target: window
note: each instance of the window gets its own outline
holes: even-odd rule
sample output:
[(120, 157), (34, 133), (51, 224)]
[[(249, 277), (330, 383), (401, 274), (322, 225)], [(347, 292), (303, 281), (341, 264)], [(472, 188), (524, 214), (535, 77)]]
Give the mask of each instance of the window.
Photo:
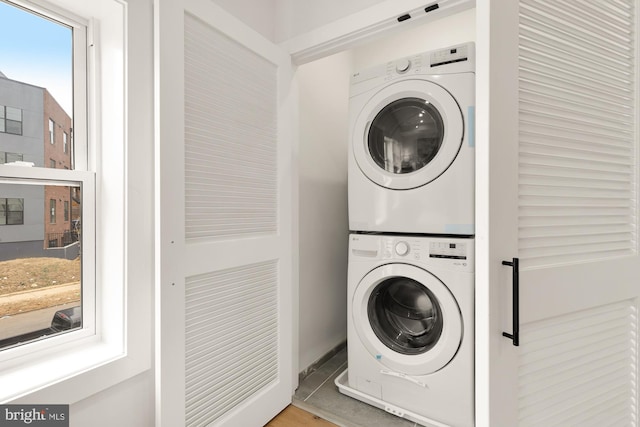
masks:
[(24, 199), (14, 198), (0, 198), (0, 225), (19, 225), (24, 223)]
[(23, 154), (17, 153), (6, 152), (0, 151), (0, 164), (10, 163), (18, 161), (23, 161)]
[(68, 152), (68, 136), (67, 132), (63, 132), (63, 152), (66, 153)]
[[(46, 55), (34, 55), (47, 63), (26, 67), (33, 71), (41, 69), (51, 75), (53, 63), (47, 59), (52, 43), (36, 40), (33, 24), (10, 27), (4, 20), (13, 19), (16, 9), (33, 19), (45, 21), (72, 31), (73, 71), (71, 103), (51, 93), (72, 120), (72, 125), (63, 124), (68, 133), (69, 169), (51, 169), (46, 162), (49, 154), (41, 155), (36, 167), (0, 167), (3, 177), (0, 194), (12, 198), (14, 193), (4, 192), (4, 185), (16, 186), (17, 190), (38, 193), (36, 204), (25, 199), (26, 223), (33, 221), (48, 224), (49, 200), (55, 198), (44, 194), (47, 186), (66, 187), (72, 239), (78, 236), (82, 243), (82, 261), (81, 322), (76, 321), (78, 309), (63, 313), (72, 319), (72, 328), (38, 339), (0, 348), (0, 401), (11, 402), (15, 400), (55, 402), (65, 395), (66, 403), (74, 403), (151, 369), (152, 331), (151, 319), (152, 293), (153, 245), (147, 237), (153, 234), (153, 227), (145, 218), (153, 217), (153, 148), (152, 129), (153, 91), (149, 81), (153, 74), (152, 39), (153, 19), (143, 2), (123, 2), (118, 0), (0, 0), (0, 40), (34, 40), (48, 50)], [(60, 124), (65, 123), (55, 115), (41, 114), (38, 138), (44, 149), (52, 148), (48, 119)], [(3, 64), (12, 62), (10, 44), (0, 44), (0, 54)], [(18, 77), (3, 65), (2, 71), (9, 79), (0, 79), (0, 86)], [(15, 227), (29, 231), (39, 230), (45, 248), (47, 236), (40, 225), (33, 227)], [(125, 37), (126, 31), (142, 31), (136, 43)], [(126, 202), (127, 189), (141, 189), (142, 193)], [(59, 330), (60, 316), (50, 322), (51, 330)], [(35, 86), (50, 90), (52, 86), (42, 83)], [(68, 238), (64, 236), (55, 243), (66, 244)], [(108, 91), (109, 96), (94, 96), (102, 91)], [(51, 251), (63, 252), (69, 248), (52, 248)], [(12, 151), (7, 145), (0, 150)], [(28, 13), (27, 8), (39, 14)]]
[(21, 109), (8, 106), (0, 106), (0, 132), (2, 132), (17, 135), (22, 135), (22, 111)]
[(50, 206), (49, 204), (50, 212), (50, 216), (49, 216), (51, 225), (56, 223), (56, 200), (54, 199), (50, 199)]
[(54, 144), (55, 142), (54, 136), (55, 122), (51, 119), (49, 119), (49, 138), (50, 144)]
[(22, 110), (17, 108), (10, 107), (6, 106), (6, 114), (5, 129), (6, 133), (18, 135), (22, 135)]
[[(28, 352), (29, 343), (75, 329), (91, 328), (95, 321), (85, 321), (86, 315), (93, 316), (93, 311), (85, 306), (95, 303), (83, 297), (86, 292), (92, 297), (93, 291), (84, 287), (83, 273), (85, 261), (93, 263), (93, 252), (79, 249), (81, 236), (92, 236), (92, 232), (82, 233), (82, 224), (94, 224), (93, 220), (82, 220), (83, 213), (94, 211), (94, 207), (81, 205), (84, 195), (82, 190), (93, 178), (94, 173), (87, 170), (87, 159), (79, 159), (74, 163), (86, 170), (51, 171), (63, 163), (62, 157), (52, 149), (55, 139), (56, 122), (69, 126), (75, 122), (73, 115), (74, 76), (82, 76), (80, 64), (74, 69), (74, 57), (85, 58), (85, 54), (74, 51), (74, 44), (87, 45), (84, 41), (86, 28), (82, 27), (76, 32), (73, 25), (56, 19), (49, 19), (0, 0), (0, 33), (4, 25), (3, 20), (20, 21), (19, 28), (25, 28), (25, 34), (16, 34), (23, 42), (21, 56), (14, 59), (13, 52), (0, 46), (0, 55), (7, 64), (3, 72), (13, 69), (10, 79), (0, 79), (0, 92), (28, 111), (39, 112), (34, 115), (33, 134), (25, 135), (18, 142), (25, 152), (40, 161), (27, 168), (8, 168), (2, 171), (3, 181), (0, 185), (2, 225), (22, 225), (0, 235), (0, 271), (5, 271), (3, 278), (4, 289), (0, 289), (0, 303), (5, 303), (6, 294), (24, 290), (21, 286), (38, 285), (28, 289), (35, 292), (46, 287), (48, 293), (40, 296), (38, 306), (30, 306), (28, 301), (23, 303), (22, 311), (33, 311), (43, 308), (54, 311), (69, 308), (62, 305), (57, 286), (64, 283), (75, 283), (78, 289), (69, 300), (79, 307), (73, 315), (79, 319), (73, 328), (50, 330), (52, 320), (49, 315), (34, 323), (17, 320), (10, 331), (0, 328), (0, 365), (5, 354)], [(2, 122), (6, 133), (22, 134), (22, 109), (8, 106), (0, 106)], [(23, 154), (7, 151), (1, 151), (0, 162), (7, 163), (23, 159)], [(16, 145), (16, 139), (2, 138), (0, 133), (0, 151)], [(71, 227), (72, 207), (69, 202), (72, 193), (76, 196), (74, 200), (76, 227)], [(87, 114), (78, 108), (78, 129), (86, 129), (86, 124), (79, 123)], [(57, 217), (58, 201), (63, 206), (65, 222), (60, 222)], [(85, 105), (86, 89), (78, 86), (80, 105)], [(12, 307), (3, 305), (3, 314), (11, 315)], [(23, 64), (21, 68), (10, 68), (12, 62)], [(59, 61), (52, 62), (49, 55), (53, 52)], [(86, 135), (78, 139), (87, 146)], [(65, 246), (65, 251), (49, 250)], [(61, 139), (68, 143), (66, 132)], [(31, 70), (21, 75), (22, 68)], [(25, 218), (25, 205), (29, 210)], [(13, 30), (20, 32), (14, 24)], [(88, 330), (84, 334), (94, 333)]]

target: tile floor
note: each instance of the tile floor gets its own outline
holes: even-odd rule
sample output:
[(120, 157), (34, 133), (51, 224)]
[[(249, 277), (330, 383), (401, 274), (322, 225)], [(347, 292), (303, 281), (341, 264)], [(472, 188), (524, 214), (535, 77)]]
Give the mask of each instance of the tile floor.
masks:
[(347, 368), (347, 353), (345, 347), (301, 382), (294, 396), (293, 404), (303, 409), (342, 427), (420, 427), (413, 422), (389, 414), (384, 411), (354, 399), (339, 392), (334, 382), (335, 378)]

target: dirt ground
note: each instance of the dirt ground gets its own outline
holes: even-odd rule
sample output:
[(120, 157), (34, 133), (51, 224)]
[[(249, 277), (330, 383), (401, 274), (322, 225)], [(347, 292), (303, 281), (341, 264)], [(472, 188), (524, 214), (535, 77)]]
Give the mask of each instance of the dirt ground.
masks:
[(70, 261), (56, 258), (26, 258), (0, 262), (0, 316), (12, 315), (54, 306), (69, 302), (79, 301), (81, 293), (80, 281), (81, 277), (81, 264), (79, 259)]

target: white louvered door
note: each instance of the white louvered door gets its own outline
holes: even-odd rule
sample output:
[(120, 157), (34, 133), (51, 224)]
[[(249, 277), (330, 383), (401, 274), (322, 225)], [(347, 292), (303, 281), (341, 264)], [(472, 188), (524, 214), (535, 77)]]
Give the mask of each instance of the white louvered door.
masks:
[[(634, 0), (581, 0), (561, 2), (553, 0), (520, 0), (505, 7), (505, 2), (479, 2), (479, 16), (490, 34), (478, 41), (479, 53), (488, 46), (493, 50), (478, 77), (489, 82), (485, 109), (489, 109), (486, 132), (488, 148), (478, 156), (490, 180), (478, 186), (488, 203), (479, 216), (487, 222), (486, 246), (477, 249), (484, 252), (489, 269), (480, 273), (490, 286), (487, 292), (479, 288), (479, 301), (493, 313), (478, 337), (490, 343), (479, 351), (478, 425), (503, 426), (638, 426), (638, 308), (640, 293), (640, 258), (638, 254), (638, 140), (638, 2)], [(512, 333), (511, 269), (500, 262), (514, 257), (520, 259), (520, 345), (516, 348), (501, 332)]]
[(156, 0), (157, 116), (158, 233), (158, 314), (158, 423), (163, 426), (201, 426), (260, 427), (292, 401), (292, 244), (293, 210), (292, 206), (291, 89), (292, 76), (289, 55), (207, 0)]

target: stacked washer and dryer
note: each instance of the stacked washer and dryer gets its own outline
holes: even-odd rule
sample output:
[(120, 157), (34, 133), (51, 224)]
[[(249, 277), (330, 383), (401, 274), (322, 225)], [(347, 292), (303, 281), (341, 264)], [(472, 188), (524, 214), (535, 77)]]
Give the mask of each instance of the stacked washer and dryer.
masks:
[(473, 42), (399, 59), (355, 74), (351, 81), (350, 104), (350, 145), (348, 167), (349, 225), (350, 229), (348, 276), (348, 369), (335, 381), (341, 392), (392, 413), (426, 426), (439, 427), (448, 426), (465, 427), (474, 425), (474, 151), (475, 52)]

